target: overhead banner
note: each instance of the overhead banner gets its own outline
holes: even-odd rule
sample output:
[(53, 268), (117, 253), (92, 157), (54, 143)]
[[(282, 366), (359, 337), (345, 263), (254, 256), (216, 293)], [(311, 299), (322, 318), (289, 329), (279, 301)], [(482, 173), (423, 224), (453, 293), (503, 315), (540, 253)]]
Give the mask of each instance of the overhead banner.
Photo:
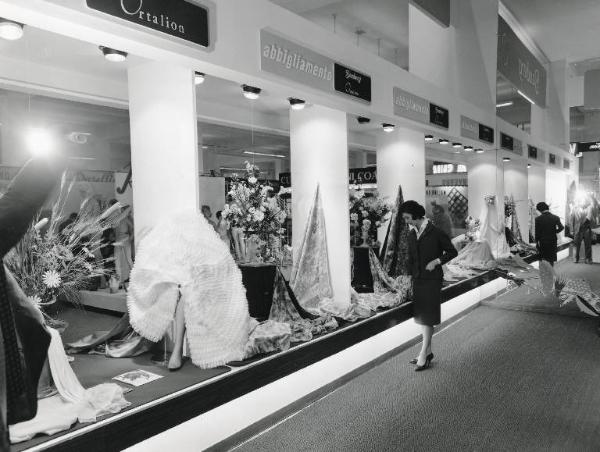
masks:
[(600, 142), (580, 142), (576, 143), (571, 143), (570, 150), (572, 149), (571, 154), (575, 155), (580, 152), (589, 152), (600, 151)]
[(486, 142), (492, 144), (494, 143), (494, 129), (488, 126), (486, 126), (468, 117), (461, 115), (461, 136), (467, 138), (475, 140)]
[(208, 47), (210, 43), (209, 34), (209, 17), (208, 8), (187, 0), (86, 0), (87, 7), (115, 17), (197, 44), (204, 47)]
[(498, 27), (498, 45), (497, 70), (520, 91), (537, 105), (541, 107), (546, 107), (546, 89), (547, 79), (546, 70), (533, 54), (529, 51), (502, 17), (499, 16)]
[(263, 29), (260, 33), (261, 51), (261, 70), (283, 77), (308, 86), (329, 92), (340, 92), (354, 98), (370, 103), (371, 99), (371, 77), (338, 63), (334, 60)]
[[(376, 166), (369, 166), (371, 167), (359, 168), (349, 168), (349, 185), (362, 184), (377, 184), (377, 170)], [(284, 187), (291, 187), (291, 172), (280, 172), (279, 175), (279, 183)]]
[(408, 92), (398, 87), (393, 87), (393, 99), (394, 115), (410, 119), (419, 122), (427, 124), (432, 124), (442, 128), (448, 129), (449, 125), (449, 111), (445, 108), (434, 104), (426, 99)]

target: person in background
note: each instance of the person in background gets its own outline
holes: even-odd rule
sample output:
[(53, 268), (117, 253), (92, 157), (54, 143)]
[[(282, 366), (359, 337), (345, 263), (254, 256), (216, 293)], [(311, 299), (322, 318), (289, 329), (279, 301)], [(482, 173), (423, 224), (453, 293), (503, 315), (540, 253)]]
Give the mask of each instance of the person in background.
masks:
[(591, 204), (585, 197), (581, 197), (576, 202), (573, 208), (569, 219), (570, 229), (574, 238), (573, 242), (575, 247), (574, 263), (578, 263), (580, 258), (580, 250), (582, 241), (584, 242), (585, 262), (588, 264), (592, 264), (591, 231), (592, 226), (591, 221)]
[(215, 222), (211, 219), (212, 215), (211, 208), (207, 205), (202, 205), (201, 210), (201, 211), (203, 215), (207, 221), (215, 230), (216, 232), (216, 226)]
[(215, 228), (221, 239), (230, 247), (231, 243), (231, 238), (230, 227), (229, 222), (222, 217), (222, 211), (217, 211), (216, 216), (217, 219), (216, 228)]
[(549, 212), (549, 205), (544, 202), (537, 202), (536, 209), (542, 214), (535, 218), (535, 242), (539, 253), (540, 259), (545, 260), (553, 266), (557, 259), (557, 234), (563, 231), (564, 227), (561, 222), (559, 217)]
[(435, 325), (441, 324), (441, 294), (443, 275), (442, 266), (458, 255), (457, 251), (452, 244), (448, 235), (432, 224), (425, 216), (425, 208), (415, 201), (406, 201), (400, 207), (400, 211), (405, 221), (414, 228), (409, 235), (409, 267), (413, 280), (413, 310), (415, 322), (422, 325), (422, 348), (417, 358), (410, 362), (416, 365), (415, 371), (420, 371), (428, 368), (433, 357), (431, 342)]
[(431, 201), (432, 209), (432, 215), (433, 213), (432, 221), (434, 225), (445, 233), (451, 238), (452, 236), (452, 222), (449, 215), (446, 212), (443, 206), (436, 203), (436, 201)]

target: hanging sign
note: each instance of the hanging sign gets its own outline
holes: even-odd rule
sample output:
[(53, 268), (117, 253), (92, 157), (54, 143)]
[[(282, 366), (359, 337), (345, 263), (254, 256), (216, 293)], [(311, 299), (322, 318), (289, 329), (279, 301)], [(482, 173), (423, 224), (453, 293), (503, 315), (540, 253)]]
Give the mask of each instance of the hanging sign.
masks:
[(504, 19), (499, 16), (498, 27), (498, 47), (497, 70), (520, 91), (539, 106), (546, 107), (546, 70), (536, 58), (521, 41)]
[(361, 73), (337, 63), (334, 63), (334, 87), (336, 91), (349, 95), (368, 102), (371, 102), (371, 78), (367, 75)]
[(574, 155), (575, 155), (580, 152), (589, 152), (600, 151), (600, 142), (579, 142), (577, 143), (571, 143), (571, 145), (575, 144), (574, 145), (575, 152), (570, 152)]
[(342, 65), (327, 57), (263, 29), (260, 33), (261, 51), (261, 70), (280, 76), (311, 87), (330, 92), (341, 92), (354, 98), (371, 102), (371, 77), (355, 70)]
[(377, 183), (377, 170), (375, 166), (371, 167), (361, 168), (351, 168), (349, 171), (349, 184), (373, 184)]
[(394, 105), (394, 114), (403, 117), (423, 123), (428, 123), (430, 119), (430, 105), (429, 101), (421, 97), (412, 94), (399, 88), (395, 87), (393, 89)]
[(86, 0), (88, 8), (93, 9), (166, 34), (206, 47), (210, 45), (209, 32), (209, 19), (208, 8), (187, 0)]
[(289, 172), (282, 172), (280, 173), (279, 174), (279, 182), (282, 187), (291, 187), (291, 173)]
[(513, 137), (503, 133), (500, 133), (500, 144), (501, 148), (508, 150), (513, 151), (514, 147), (514, 141)]
[(554, 165), (556, 165), (556, 155), (552, 153), (549, 153), (549, 164)]
[(466, 138), (483, 141), (489, 143), (494, 144), (494, 129), (479, 123), (471, 118), (461, 115), (461, 136)]
[(538, 150), (536, 147), (529, 145), (528, 146), (528, 156), (529, 158), (537, 160), (538, 158)]
[(449, 125), (449, 110), (445, 108), (439, 106), (432, 103), (430, 103), (430, 123), (440, 127), (448, 129)]

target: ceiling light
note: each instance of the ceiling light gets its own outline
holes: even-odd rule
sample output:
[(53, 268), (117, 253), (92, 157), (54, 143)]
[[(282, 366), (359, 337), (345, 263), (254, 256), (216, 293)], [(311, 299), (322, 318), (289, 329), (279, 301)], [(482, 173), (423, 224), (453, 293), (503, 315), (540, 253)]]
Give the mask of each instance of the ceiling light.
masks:
[(431, 135), (425, 135), (425, 138), (424, 138), (426, 142), (430, 142), (433, 141), (434, 137)]
[(125, 52), (110, 48), (102, 46), (98, 46), (107, 60), (113, 62), (121, 62), (125, 61), (127, 57), (127, 53)]
[(477, 149), (476, 148), (474, 152), (479, 154), (484, 153), (484, 150), (480, 148)]
[(370, 118), (362, 116), (358, 116), (357, 118), (357, 122), (360, 124), (370, 123)]
[(258, 99), (260, 95), (261, 89), (259, 88), (244, 84), (242, 87), (244, 97), (250, 100), (254, 100)]
[(506, 101), (508, 102), (504, 102), (496, 104), (496, 108), (499, 108), (511, 106), (513, 105), (513, 101)]
[(394, 131), (395, 127), (393, 124), (386, 123), (382, 123), (382, 125), (383, 131), (388, 133)]
[(205, 78), (205, 74), (201, 72), (195, 71), (194, 74), (194, 84), (197, 85), (204, 83)]
[(473, 151), (473, 147), (469, 145), (466, 145), (464, 148), (465, 151)]
[(535, 105), (535, 102), (522, 92), (523, 91), (517, 90), (517, 93), (520, 95), (529, 102), (533, 105)]
[(305, 106), (306, 102), (304, 100), (290, 97), (288, 100), (290, 104), (292, 110), (302, 110)]
[(54, 151), (55, 145), (54, 139), (48, 130), (41, 128), (32, 128), (28, 130), (26, 137), (26, 143), (31, 154), (37, 157), (45, 157), (49, 155)]
[(528, 169), (532, 167), (533, 166), (529, 163), (528, 162), (527, 167)]
[(263, 153), (251, 151), (243, 151), (243, 154), (258, 156), (272, 157), (279, 158), (286, 158), (286, 155), (274, 154)]
[(460, 143), (455, 142), (452, 144), (453, 148), (462, 148), (462, 144)]
[(11, 21), (6, 19), (0, 18), (0, 38), (11, 41), (20, 39), (23, 35), (23, 25), (17, 22)]
[(509, 162), (511, 159), (508, 157), (503, 157), (502, 160), (504, 162)]
[(449, 140), (445, 139), (446, 138), (442, 138), (440, 139), (439, 140), (439, 144), (444, 145), (445, 145), (449, 144)]

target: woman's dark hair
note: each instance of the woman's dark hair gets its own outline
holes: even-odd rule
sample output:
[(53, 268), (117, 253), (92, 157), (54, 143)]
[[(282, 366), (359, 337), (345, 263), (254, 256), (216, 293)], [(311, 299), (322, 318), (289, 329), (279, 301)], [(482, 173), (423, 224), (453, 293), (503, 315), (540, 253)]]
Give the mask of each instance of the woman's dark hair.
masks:
[(221, 219), (222, 213), (222, 211), (217, 211), (216, 213), (216, 217), (217, 219)]
[(425, 208), (415, 201), (410, 200), (403, 203), (400, 207), (400, 214), (406, 213), (411, 215), (413, 220), (422, 219), (425, 215)]

